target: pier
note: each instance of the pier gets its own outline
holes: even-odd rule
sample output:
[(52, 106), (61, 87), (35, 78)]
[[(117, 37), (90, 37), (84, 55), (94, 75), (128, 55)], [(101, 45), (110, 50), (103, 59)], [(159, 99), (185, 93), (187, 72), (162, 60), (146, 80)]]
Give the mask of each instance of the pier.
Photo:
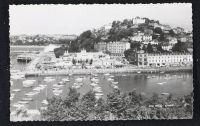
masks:
[(67, 75), (72, 74), (76, 75), (85, 74), (97, 73), (101, 74), (106, 73), (138, 73), (161, 73), (178, 72), (191, 71), (192, 73), (192, 67), (190, 66), (191, 67), (187, 66), (189, 67), (178, 67), (162, 68), (138, 68), (126, 69), (122, 68), (108, 69), (76, 69), (60, 70), (52, 70), (44, 71), (40, 70), (36, 71), (29, 71), (25, 72), (25, 76), (27, 77), (32, 76), (48, 76)]

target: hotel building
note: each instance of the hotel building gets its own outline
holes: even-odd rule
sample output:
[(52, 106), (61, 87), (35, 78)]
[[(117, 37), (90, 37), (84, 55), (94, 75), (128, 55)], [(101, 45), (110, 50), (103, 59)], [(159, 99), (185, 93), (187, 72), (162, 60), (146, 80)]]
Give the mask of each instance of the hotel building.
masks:
[(160, 53), (162, 54), (155, 53), (157, 54), (153, 54), (145, 53), (143, 50), (135, 53), (134, 54), (134, 58), (135, 56), (133, 63), (134, 64), (141, 67), (148, 66), (154, 66), (158, 67), (165, 66), (174, 66), (185, 65), (192, 64), (193, 62), (192, 54), (190, 53), (171, 53), (169, 54), (163, 53), (164, 54)]

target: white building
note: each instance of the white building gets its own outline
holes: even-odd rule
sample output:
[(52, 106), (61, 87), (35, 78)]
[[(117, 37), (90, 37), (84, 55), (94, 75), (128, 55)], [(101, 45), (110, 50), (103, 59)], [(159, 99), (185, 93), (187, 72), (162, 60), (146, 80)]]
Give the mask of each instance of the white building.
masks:
[(124, 53), (125, 50), (130, 49), (130, 43), (128, 42), (109, 42), (111, 43), (107, 43), (107, 50), (112, 53), (116, 54), (120, 54)]
[(135, 24), (141, 24), (145, 23), (146, 20), (144, 18), (136, 17), (132, 19), (134, 25)]
[(171, 50), (173, 46), (171, 45), (162, 45), (162, 49), (168, 51), (170, 51)]
[(137, 35), (129, 38), (133, 41), (142, 42), (142, 39), (143, 37), (139, 35)]
[(141, 52), (137, 52), (136, 51), (135, 56), (136, 57), (134, 63), (139, 66), (154, 66), (158, 67), (163, 66), (174, 66), (185, 65), (189, 65), (193, 64), (193, 60), (192, 55), (191, 53), (174, 53), (168, 54), (164, 53), (158, 54), (152, 54)]
[(148, 66), (153, 66), (151, 65), (158, 66), (171, 66), (185, 64), (191, 64), (193, 63), (193, 59), (191, 54), (187, 53), (183, 54), (182, 53), (178, 54), (177, 53), (173, 54), (148, 54), (147, 60), (148, 64)]
[(152, 41), (152, 36), (150, 35), (143, 35), (142, 38), (143, 41)]

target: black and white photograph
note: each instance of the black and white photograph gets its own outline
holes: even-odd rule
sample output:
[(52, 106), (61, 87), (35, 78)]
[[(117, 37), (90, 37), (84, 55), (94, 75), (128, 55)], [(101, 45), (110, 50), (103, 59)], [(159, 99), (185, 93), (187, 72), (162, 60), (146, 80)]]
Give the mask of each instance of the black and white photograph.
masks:
[(9, 23), (10, 27), (9, 31), (10, 47), (10, 121), (14, 122), (19, 121), (88, 121), (99, 120), (103, 121), (116, 120), (160, 120), (189, 119), (193, 119), (193, 41), (192, 18), (192, 3), (165, 3), (162, 4), (66, 4), (16, 5), (9, 5)]

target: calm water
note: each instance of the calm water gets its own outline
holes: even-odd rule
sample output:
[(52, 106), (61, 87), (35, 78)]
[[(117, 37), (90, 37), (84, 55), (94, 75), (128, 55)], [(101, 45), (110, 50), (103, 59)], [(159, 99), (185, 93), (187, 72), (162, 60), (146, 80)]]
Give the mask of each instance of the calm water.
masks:
[[(154, 93), (171, 93), (176, 96), (182, 96), (191, 93), (193, 90), (193, 80), (192, 73), (184, 72), (180, 73), (162, 74), (142, 74), (144, 73), (138, 74), (111, 74), (114, 75), (114, 81), (115, 81), (119, 82), (118, 87), (119, 85), (120, 90), (124, 92), (126, 91), (130, 91), (134, 89), (139, 93), (142, 93), (146, 95), (146, 96), (150, 96)], [(62, 80), (62, 79), (68, 77), (66, 76), (54, 76), (52, 77), (56, 80), (48, 83), (44, 81), (44, 77), (31, 77), (24, 79), (14, 80), (10, 79), (13, 81), (13, 86), (11, 87), (11, 93), (14, 93), (15, 95), (14, 99), (11, 102), (11, 110), (13, 110), (12, 104), (17, 102), (21, 99), (27, 97), (23, 94), (33, 91), (33, 88), (41, 84), (47, 84), (47, 87), (43, 90), (37, 95), (33, 97), (34, 100), (29, 102), (28, 107), (32, 109), (36, 109), (42, 106), (41, 102), (45, 99), (53, 96), (52, 84), (56, 84)], [(98, 74), (99, 82), (99, 86), (102, 88), (103, 94), (104, 99), (110, 91), (111, 92), (113, 89), (111, 86), (111, 82), (110, 82), (106, 79), (109, 77), (106, 77), (102, 74)], [(92, 82), (90, 80), (91, 76), (89, 75), (80, 75), (84, 77), (83, 84), (83, 86), (79, 89), (78, 90), (81, 94), (82, 95), (89, 91), (90, 90), (92, 90), (92, 88), (89, 84)], [(66, 83), (63, 88), (62, 86), (63, 91), (61, 95), (59, 96), (64, 97), (65, 97), (68, 91), (68, 88), (71, 87), (75, 80), (75, 79), (79, 77), (78, 75), (74, 76), (69, 76), (70, 82), (66, 82)], [(16, 55), (12, 53), (11, 58), (12, 56), (11, 61), (13, 65), (13, 69), (17, 69), (22, 70), (26, 64), (19, 64), (16, 60)], [(32, 79), (36, 80), (34, 87), (30, 88), (24, 88), (22, 85), (22, 81)], [(12, 92), (13, 89), (21, 89), (21, 91), (16, 93)], [(159, 84), (159, 83), (163, 83), (164, 84)]]

